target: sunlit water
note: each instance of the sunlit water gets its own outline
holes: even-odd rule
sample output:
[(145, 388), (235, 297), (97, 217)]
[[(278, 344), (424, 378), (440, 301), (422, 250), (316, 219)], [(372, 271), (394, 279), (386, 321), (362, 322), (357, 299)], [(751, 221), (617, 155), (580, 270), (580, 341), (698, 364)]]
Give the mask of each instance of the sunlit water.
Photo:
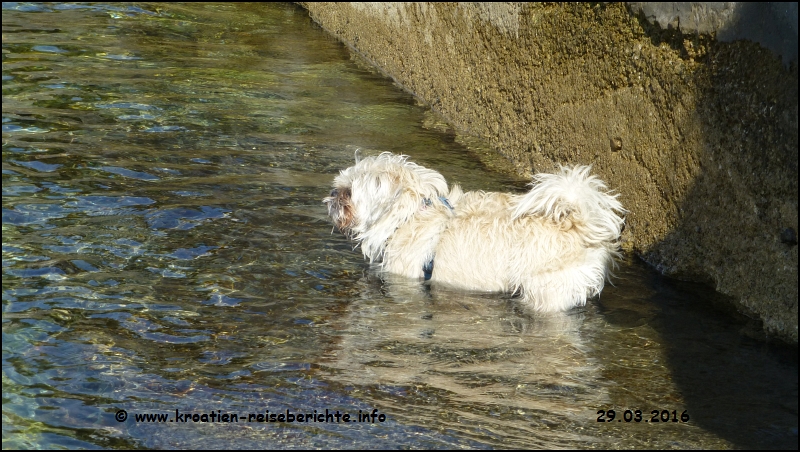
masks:
[[(322, 201), (337, 170), (351, 165), (354, 151), (404, 153), (470, 189), (523, 191), (525, 182), (502, 176), (484, 157), (479, 143), (468, 143), (392, 83), (360, 63), (294, 5), (3, 5), (3, 447), (151, 448), (339, 448), (383, 447), (656, 448), (797, 447), (797, 361), (793, 353), (751, 338), (759, 329), (721, 310), (717, 295), (700, 286), (666, 280), (629, 258), (599, 299), (558, 318), (536, 318), (523, 313), (512, 297), (443, 291), (406, 281), (382, 280), (329, 224)], [(383, 422), (193, 422), (137, 422), (135, 415), (166, 414), (174, 421), (176, 412), (193, 414), (338, 412), (384, 414)], [(615, 410), (613, 422), (598, 422), (598, 411)], [(667, 411), (668, 422), (652, 422), (652, 410)], [(624, 416), (627, 409), (643, 411), (640, 423)]]

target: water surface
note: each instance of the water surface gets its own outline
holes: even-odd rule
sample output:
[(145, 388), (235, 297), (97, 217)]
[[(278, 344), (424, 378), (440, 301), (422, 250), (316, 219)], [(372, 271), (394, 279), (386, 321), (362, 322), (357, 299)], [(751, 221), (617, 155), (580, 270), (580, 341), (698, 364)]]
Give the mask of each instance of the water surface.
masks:
[[(694, 448), (797, 447), (797, 360), (791, 353), (764, 343), (759, 328), (720, 310), (719, 296), (701, 286), (667, 280), (629, 258), (599, 299), (557, 318), (535, 318), (522, 312), (513, 297), (428, 289), (414, 282), (381, 279), (328, 223), (322, 202), (337, 171), (352, 164), (354, 151), (404, 153), (469, 189), (521, 191), (526, 183), (498, 173), (479, 141), (465, 139), (313, 25), (303, 10), (291, 4), (7, 4), (3, 11), (3, 448), (362, 448)], [(135, 421), (136, 415), (167, 414), (174, 421), (178, 413), (351, 413), (384, 413), (384, 422), (249, 423)], [(625, 410), (642, 410), (642, 422), (626, 421)], [(614, 422), (598, 422), (599, 411), (615, 410)], [(651, 423), (653, 409), (669, 421)]]

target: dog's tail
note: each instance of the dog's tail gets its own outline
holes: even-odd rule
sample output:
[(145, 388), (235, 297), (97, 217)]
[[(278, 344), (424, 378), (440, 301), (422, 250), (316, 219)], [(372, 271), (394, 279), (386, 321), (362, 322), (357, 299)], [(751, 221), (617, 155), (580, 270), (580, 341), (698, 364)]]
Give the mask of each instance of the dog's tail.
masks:
[(616, 243), (621, 233), (624, 220), (619, 214), (625, 214), (625, 210), (617, 199), (618, 195), (609, 193), (605, 184), (598, 178), (589, 174), (591, 166), (577, 166), (573, 167), (562, 167), (559, 174), (540, 173), (534, 176), (531, 191), (520, 198), (513, 211), (513, 219), (525, 216), (540, 216), (548, 218), (565, 231), (574, 227), (581, 231), (582, 236), (590, 245), (598, 245), (602, 243)]

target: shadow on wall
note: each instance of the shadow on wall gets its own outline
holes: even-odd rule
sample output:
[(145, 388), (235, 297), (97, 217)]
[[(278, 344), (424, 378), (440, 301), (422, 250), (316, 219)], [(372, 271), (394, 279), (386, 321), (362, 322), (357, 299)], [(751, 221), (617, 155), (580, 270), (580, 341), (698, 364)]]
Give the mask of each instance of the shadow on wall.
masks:
[[(797, 52), (795, 39), (793, 49), (794, 61), (786, 69), (775, 54), (750, 41), (726, 43), (708, 40), (702, 68), (696, 74), (697, 97), (692, 114), (686, 116), (685, 123), (676, 125), (679, 131), (699, 126), (701, 139), (699, 149), (685, 149), (690, 160), (695, 159), (696, 174), (677, 208), (675, 227), (661, 240), (644, 253), (643, 258), (665, 274), (680, 278), (709, 283), (722, 293), (739, 296), (736, 305), (746, 314), (764, 320), (766, 331), (790, 342), (797, 342), (797, 300), (798, 115)], [(683, 35), (678, 30), (664, 30), (650, 24), (639, 14), (640, 23), (656, 47), (664, 42), (687, 58), (686, 51), (700, 38)], [(753, 32), (754, 23), (761, 27), (766, 12), (756, 13), (753, 8), (769, 11), (768, 7), (745, 5), (735, 13), (737, 20), (728, 24), (729, 37)], [(771, 39), (777, 43), (786, 40), (779, 32)], [(748, 11), (756, 20), (744, 20), (742, 15)], [(725, 231), (736, 236), (726, 238)]]
[(626, 2), (635, 14), (642, 16), (649, 24), (658, 24), (665, 29), (679, 29), (685, 34), (714, 34), (719, 42), (732, 42), (738, 40), (747, 40), (756, 42), (780, 56), (786, 66), (797, 60), (798, 48), (798, 2)]
[(783, 63), (787, 66), (797, 62), (798, 50), (798, 2), (740, 2), (739, 5), (730, 24), (720, 29), (717, 35), (718, 41), (729, 42), (737, 40), (751, 40), (781, 56)]
[[(661, 288), (650, 300), (659, 308), (652, 324), (663, 337), (672, 374), (683, 394), (694, 422), (741, 447), (797, 448), (797, 310), (798, 102), (796, 22), (793, 59), (787, 69), (775, 54), (750, 41), (712, 42), (705, 58), (705, 69), (698, 73), (699, 98), (690, 120), (700, 124), (704, 142), (697, 154), (699, 170), (678, 209), (678, 222), (665, 238), (654, 246), (642, 257), (659, 270), (682, 279), (698, 280), (731, 294), (750, 294), (737, 299), (704, 289), (700, 284), (657, 278), (648, 283)], [(685, 37), (675, 30), (657, 30), (639, 18), (655, 46), (665, 43), (682, 52)], [(719, 310), (736, 317), (735, 309), (748, 315), (738, 336), (718, 323)], [(739, 11), (739, 18), (750, 15), (763, 27), (763, 8), (748, 4)], [(775, 333), (795, 344), (766, 341), (759, 317), (768, 319), (767, 333)], [(746, 25), (731, 25), (727, 37), (740, 36)], [(771, 413), (773, 420), (753, 419), (754, 413)], [(719, 343), (738, 344), (722, 351), (714, 346)], [(738, 238), (724, 236), (722, 231), (739, 231)], [(709, 337), (709, 344), (696, 344), (697, 337)], [(687, 300), (679, 305), (669, 303), (670, 298)]]

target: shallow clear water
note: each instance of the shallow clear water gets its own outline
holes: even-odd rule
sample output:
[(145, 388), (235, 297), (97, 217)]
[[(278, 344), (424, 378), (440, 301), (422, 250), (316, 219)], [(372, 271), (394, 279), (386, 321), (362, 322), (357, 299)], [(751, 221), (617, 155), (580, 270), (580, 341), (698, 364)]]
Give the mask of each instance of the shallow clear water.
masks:
[[(721, 309), (720, 297), (702, 286), (663, 279), (633, 259), (623, 262), (613, 285), (587, 307), (556, 318), (534, 318), (522, 312), (513, 298), (430, 289), (408, 281), (381, 280), (330, 226), (322, 202), (337, 171), (351, 164), (355, 149), (404, 153), (470, 189), (523, 191), (525, 182), (500, 175), (479, 142), (462, 138), (389, 81), (357, 61), (294, 5), (52, 4), (9, 4), (3, 6), (3, 448), (156, 448), (347, 448), (376, 447), (655, 448), (797, 447), (797, 360), (793, 352), (752, 339), (760, 330)], [(351, 413), (384, 413), (384, 422), (197, 422), (182, 416), (175, 422), (136, 421), (136, 415), (167, 414), (175, 421), (178, 413)], [(625, 409), (643, 410), (642, 422), (625, 422)], [(668, 422), (651, 423), (651, 410), (667, 410)], [(598, 422), (598, 410), (615, 410), (614, 422)]]

